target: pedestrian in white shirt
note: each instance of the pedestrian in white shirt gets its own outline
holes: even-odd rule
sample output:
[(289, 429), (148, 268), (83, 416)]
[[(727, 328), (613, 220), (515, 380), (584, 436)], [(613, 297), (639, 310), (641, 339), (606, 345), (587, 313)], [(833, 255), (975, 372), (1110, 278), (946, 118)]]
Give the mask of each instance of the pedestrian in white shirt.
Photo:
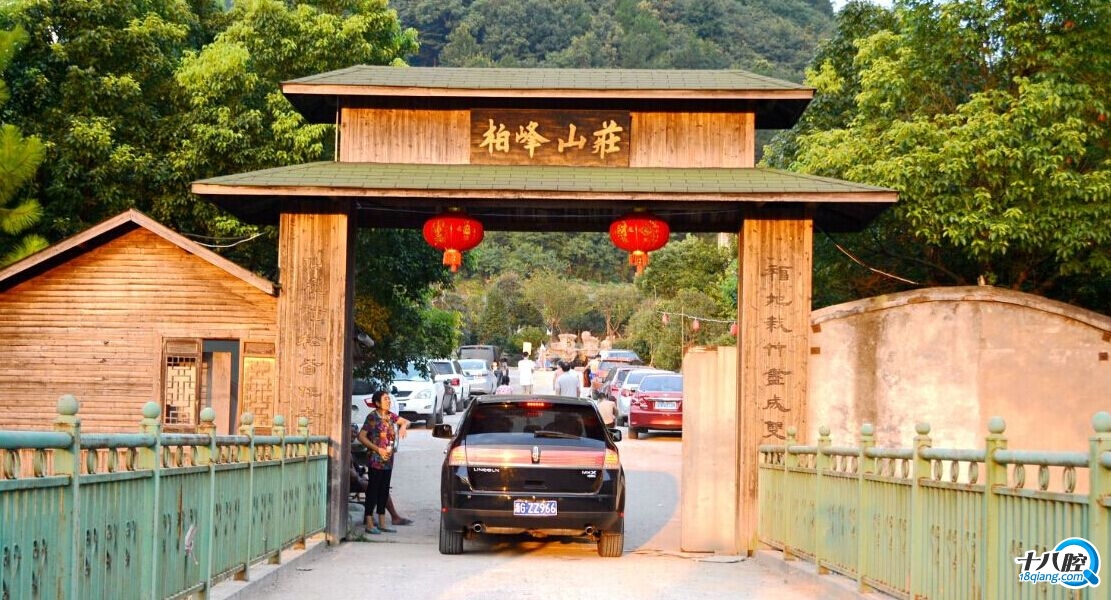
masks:
[(521, 360), (517, 363), (518, 373), (518, 382), (522, 389), (523, 394), (533, 394), (534, 374), (535, 362), (530, 359), (528, 354), (524, 353)]

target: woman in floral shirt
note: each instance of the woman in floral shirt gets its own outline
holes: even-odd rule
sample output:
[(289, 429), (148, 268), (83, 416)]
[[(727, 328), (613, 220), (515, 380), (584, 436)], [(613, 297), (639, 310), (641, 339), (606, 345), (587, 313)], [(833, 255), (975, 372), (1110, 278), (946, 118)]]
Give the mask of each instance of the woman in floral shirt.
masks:
[[(373, 394), (372, 399), (376, 409), (368, 415), (358, 434), (358, 439), (368, 450), (369, 481), (365, 498), (365, 526), (368, 533), (394, 532), (396, 530), (385, 527), (384, 517), (389, 494), (394, 452), (398, 441), (406, 436), (410, 421), (390, 412), (391, 398), (388, 392), (380, 390)], [(377, 525), (372, 518), (377, 514)]]

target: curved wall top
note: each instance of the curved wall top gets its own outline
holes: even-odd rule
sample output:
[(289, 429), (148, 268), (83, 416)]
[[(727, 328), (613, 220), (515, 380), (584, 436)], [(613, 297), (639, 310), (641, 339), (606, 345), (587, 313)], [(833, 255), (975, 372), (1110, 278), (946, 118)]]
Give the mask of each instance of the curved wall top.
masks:
[(808, 422), (813, 430), (824, 424), (831, 427), (834, 445), (856, 443), (862, 422), (876, 425), (878, 446), (910, 446), (916, 422), (929, 422), (935, 447), (983, 448), (987, 419), (996, 415), (1004, 417), (1011, 446), (1026, 449), (1084, 449), (1090, 434), (1092, 413), (1111, 409), (1111, 317), (1033, 295), (985, 286), (922, 289), (862, 300), (813, 311)]

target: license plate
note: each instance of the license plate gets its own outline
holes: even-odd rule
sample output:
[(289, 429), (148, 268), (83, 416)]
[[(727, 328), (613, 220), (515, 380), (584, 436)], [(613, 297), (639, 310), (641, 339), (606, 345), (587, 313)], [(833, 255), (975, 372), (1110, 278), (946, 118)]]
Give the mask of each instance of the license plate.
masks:
[(553, 516), (557, 515), (557, 504), (555, 500), (532, 501), (524, 500), (515, 500), (513, 506), (513, 514), (516, 516)]
[(666, 402), (658, 402), (660, 401), (654, 403), (657, 410), (676, 410), (678, 407), (677, 402), (670, 401)]

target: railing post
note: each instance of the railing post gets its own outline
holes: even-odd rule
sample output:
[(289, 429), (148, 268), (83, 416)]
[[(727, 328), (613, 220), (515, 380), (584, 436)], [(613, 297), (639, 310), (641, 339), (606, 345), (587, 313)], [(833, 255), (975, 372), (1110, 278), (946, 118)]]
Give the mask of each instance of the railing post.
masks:
[(78, 416), (79, 402), (73, 395), (66, 394), (59, 398), (56, 409), (58, 414), (54, 421), (54, 431), (68, 433), (71, 437), (70, 448), (54, 450), (54, 473), (58, 475), (69, 475), (70, 481), (68, 488), (70, 511), (64, 511), (59, 520), (60, 540), (68, 537), (69, 545), (68, 549), (69, 561), (62, 561), (67, 571), (60, 580), (66, 581), (66, 598), (73, 600), (79, 599), (79, 578), (81, 570), (78, 566), (80, 560), (79, 541), (82, 537), (81, 533), (82, 517), (80, 507), (80, 479), (81, 463), (80, 420)]
[(299, 548), (304, 548), (309, 516), (306, 506), (309, 500), (307, 496), (312, 488), (313, 476), (310, 459), (309, 418), (301, 415), (298, 419), (298, 435), (302, 437), (303, 441), (301, 456), (305, 464), (304, 473), (305, 478), (301, 485), (300, 495), (302, 500), (298, 503), (301, 526)]
[[(1104, 453), (1111, 452), (1111, 413), (1100, 411), (1093, 416), (1092, 423), (1095, 434), (1090, 439), (1089, 474), (1089, 513), (1088, 517), (1089, 529), (1086, 539), (1097, 548), (1108, 549), (1111, 542), (1111, 509), (1103, 505), (1111, 495), (1111, 473), (1103, 465), (1102, 457)], [(1111, 600), (1111, 582), (1107, 579), (1111, 574), (1111, 570), (1102, 568), (1104, 563), (1111, 560), (1111, 551), (1101, 557), (1101, 572), (1096, 573), (1103, 585), (1099, 588), (1088, 588), (1093, 598), (1101, 597), (1107, 600)]]
[(200, 413), (200, 423), (197, 428), (198, 434), (210, 436), (207, 447), (198, 447), (198, 454), (199, 464), (208, 466), (208, 501), (206, 506), (204, 543), (202, 549), (206, 558), (204, 572), (204, 598), (210, 597), (213, 584), (213, 562), (215, 530), (216, 480), (216, 467), (218, 452), (216, 441), (215, 410), (211, 407), (205, 407)]
[[(158, 597), (158, 581), (160, 577), (160, 548), (161, 530), (159, 526), (161, 507), (161, 495), (160, 482), (162, 466), (161, 406), (152, 401), (144, 405), (142, 411), (143, 418), (140, 427), (142, 433), (153, 437), (155, 443), (150, 447), (142, 447), (138, 448), (137, 468), (141, 470), (150, 470), (152, 474), (146, 505), (151, 512), (146, 519), (151, 528), (150, 535), (145, 536), (145, 555), (151, 566), (148, 576), (140, 583), (141, 597), (153, 600)], [(139, 523), (144, 519), (138, 519)]]
[(282, 528), (286, 523), (285, 517), (287, 508), (288, 496), (286, 489), (286, 447), (285, 440), (286, 432), (284, 415), (275, 415), (273, 419), (273, 434), (279, 438), (279, 444), (276, 458), (279, 462), (279, 484), (278, 489), (279, 505), (278, 518), (273, 519), (273, 538), (276, 542), (277, 551), (269, 559), (269, 564), (281, 564), (281, 552), (285, 542), (285, 537), (282, 532)]
[(982, 571), (980, 585), (984, 597), (991, 598), (1001, 591), (1000, 566), (1002, 558), (1000, 554), (1006, 550), (1001, 542), (999, 518), (1001, 514), (999, 498), (996, 493), (997, 488), (1006, 487), (1008, 480), (1007, 467), (994, 461), (994, 451), (1007, 448), (1007, 440), (1004, 434), (1006, 425), (1004, 419), (998, 416), (989, 418), (988, 425), (989, 434), (985, 439), (985, 481), (982, 526), (980, 531), (983, 554), (981, 558)]
[[(788, 496), (798, 491), (791, 488), (793, 483), (790, 469), (798, 466), (798, 457), (790, 452), (790, 448), (797, 443), (797, 429), (793, 426), (789, 426), (787, 430), (787, 437), (784, 448), (784, 469), (783, 488), (786, 502)], [(793, 510), (780, 510), (781, 519), (783, 519), (783, 552), (782, 557), (785, 562), (797, 559), (792, 550), (792, 530), (790, 524), (790, 514)]]
[(869, 592), (873, 589), (865, 583), (866, 566), (870, 564), (873, 544), (873, 524), (870, 517), (876, 513), (876, 509), (872, 494), (867, 494), (865, 475), (873, 475), (876, 471), (876, 459), (867, 456), (867, 450), (875, 446), (874, 431), (874, 425), (865, 423), (861, 428), (860, 447), (860, 453), (857, 471), (858, 494), (857, 511), (857, 586), (859, 592)]
[(246, 462), (248, 469), (248, 490), (245, 502), (247, 513), (247, 531), (243, 561), (244, 566), (242, 570), (236, 574), (235, 579), (244, 581), (249, 580), (249, 568), (253, 558), (252, 553), (255, 515), (254, 504), (255, 496), (254, 481), (255, 461), (256, 457), (253, 420), (253, 414), (248, 412), (241, 414), (239, 433), (248, 437), (247, 447), (239, 446), (239, 459), (241, 464)]
[(910, 531), (909, 537), (910, 543), (909, 598), (925, 598), (924, 583), (932, 574), (926, 563), (928, 544), (928, 521), (926, 517), (925, 495), (921, 481), (930, 477), (930, 461), (921, 457), (922, 450), (932, 447), (932, 441), (929, 435), (931, 426), (927, 423), (917, 423), (914, 441), (914, 454), (912, 471), (909, 525)]
[(833, 524), (828, 509), (830, 504), (828, 496), (823, 494), (825, 487), (823, 483), (823, 473), (829, 470), (832, 460), (823, 450), (829, 448), (831, 444), (829, 427), (822, 424), (819, 428), (819, 436), (815, 458), (815, 485), (813, 490), (815, 506), (814, 520), (815, 548), (815, 562), (816, 572), (820, 575), (828, 574), (829, 570), (823, 563), (825, 545), (824, 541), (828, 536)]

